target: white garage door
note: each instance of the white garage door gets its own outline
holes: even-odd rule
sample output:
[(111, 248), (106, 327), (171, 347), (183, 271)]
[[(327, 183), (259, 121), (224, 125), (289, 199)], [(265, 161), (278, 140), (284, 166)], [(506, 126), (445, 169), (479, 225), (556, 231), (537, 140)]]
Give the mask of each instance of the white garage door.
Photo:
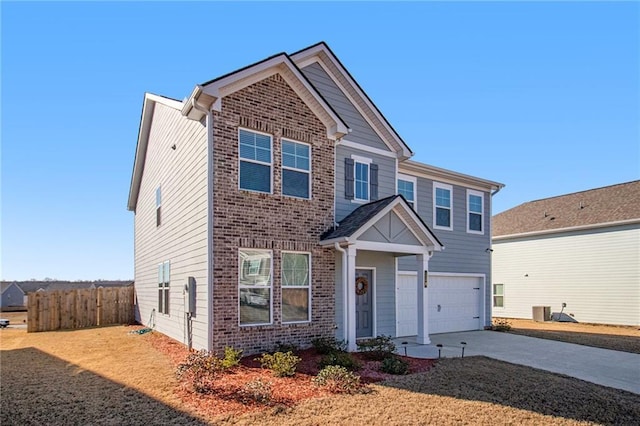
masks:
[[(429, 277), (429, 305), (428, 309), (429, 333), (432, 334), (482, 329), (483, 324), (481, 319), (482, 305), (482, 277), (466, 276), (436, 275), (432, 273)], [(397, 315), (397, 336), (408, 336), (417, 334), (417, 305), (416, 274), (399, 272), (397, 279), (396, 299)]]

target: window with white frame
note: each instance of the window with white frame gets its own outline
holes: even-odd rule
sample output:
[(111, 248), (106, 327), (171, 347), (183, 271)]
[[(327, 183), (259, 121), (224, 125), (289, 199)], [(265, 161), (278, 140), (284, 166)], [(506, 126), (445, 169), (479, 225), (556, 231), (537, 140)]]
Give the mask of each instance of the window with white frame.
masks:
[(170, 278), (170, 261), (165, 261), (165, 262), (158, 264), (158, 312), (162, 314), (169, 314), (169, 300)]
[(310, 253), (286, 252), (282, 252), (282, 323), (297, 322), (306, 322), (310, 321), (310, 300), (311, 296), (310, 281)]
[(369, 163), (355, 161), (354, 164), (355, 170), (354, 168), (355, 189), (354, 193), (355, 197), (355, 200), (362, 201), (369, 201)]
[(440, 229), (453, 230), (452, 217), (452, 195), (453, 189), (451, 185), (434, 182), (433, 186), (434, 212), (434, 228)]
[(504, 307), (504, 284), (499, 283), (501, 284), (493, 284), (493, 307), (501, 308)]
[(398, 174), (397, 187), (397, 193), (403, 196), (411, 206), (415, 210), (417, 210), (416, 195), (417, 181), (416, 177), (406, 175)]
[(243, 129), (239, 129), (239, 188), (245, 190), (260, 192), (271, 193), (272, 189), (272, 139), (270, 135), (247, 130)]
[(248, 249), (239, 249), (239, 299), (240, 325), (250, 325), (269, 324), (273, 321), (271, 313), (272, 307), (272, 253), (270, 250)]
[(482, 192), (471, 190), (467, 190), (467, 232), (471, 233), (484, 234), (483, 225), (483, 201), (484, 197)]
[(282, 139), (282, 194), (284, 195), (308, 199), (311, 198), (311, 177), (310, 173), (311, 169), (311, 147), (307, 144)]
[(159, 185), (156, 191), (156, 226), (159, 227), (161, 223), (161, 188)]

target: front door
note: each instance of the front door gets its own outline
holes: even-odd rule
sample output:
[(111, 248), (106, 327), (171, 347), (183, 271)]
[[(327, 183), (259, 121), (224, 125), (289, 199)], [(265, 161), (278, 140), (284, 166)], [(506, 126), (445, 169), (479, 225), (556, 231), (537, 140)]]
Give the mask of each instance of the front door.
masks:
[(359, 338), (373, 337), (373, 300), (372, 296), (373, 290), (373, 271), (369, 269), (356, 269), (356, 337)]

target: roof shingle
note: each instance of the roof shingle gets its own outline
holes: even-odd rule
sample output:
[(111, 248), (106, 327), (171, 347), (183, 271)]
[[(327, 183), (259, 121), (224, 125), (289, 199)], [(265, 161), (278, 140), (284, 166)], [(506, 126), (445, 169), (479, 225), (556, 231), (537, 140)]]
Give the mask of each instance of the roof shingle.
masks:
[(640, 180), (630, 182), (528, 202), (493, 216), (493, 237), (543, 231), (560, 230), (566, 228), (615, 222), (636, 219), (640, 219)]

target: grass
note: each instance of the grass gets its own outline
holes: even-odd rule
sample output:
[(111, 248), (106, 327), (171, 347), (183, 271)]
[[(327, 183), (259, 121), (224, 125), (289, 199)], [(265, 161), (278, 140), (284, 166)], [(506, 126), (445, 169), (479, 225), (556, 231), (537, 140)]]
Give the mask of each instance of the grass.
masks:
[(507, 319), (511, 326), (510, 333), (583, 345), (626, 352), (640, 354), (640, 328), (631, 326), (616, 326), (561, 322), (535, 322), (531, 320), (513, 319)]
[(277, 406), (256, 413), (240, 415), (231, 413), (208, 418), (183, 404), (176, 392), (175, 361), (156, 351), (152, 344), (153, 336), (128, 334), (129, 327), (114, 326), (74, 331), (34, 333), (12, 328), (0, 330), (0, 363), (2, 382), (0, 423), (4, 425), (23, 424), (251, 424), (284, 425), (351, 424), (393, 425), (434, 424), (550, 424), (564, 425), (587, 424), (636, 424), (640, 414), (640, 395), (605, 387), (551, 373), (481, 357), (442, 359), (428, 372), (394, 378), (371, 386), (373, 393), (363, 395), (322, 397), (308, 400), (293, 407)]

